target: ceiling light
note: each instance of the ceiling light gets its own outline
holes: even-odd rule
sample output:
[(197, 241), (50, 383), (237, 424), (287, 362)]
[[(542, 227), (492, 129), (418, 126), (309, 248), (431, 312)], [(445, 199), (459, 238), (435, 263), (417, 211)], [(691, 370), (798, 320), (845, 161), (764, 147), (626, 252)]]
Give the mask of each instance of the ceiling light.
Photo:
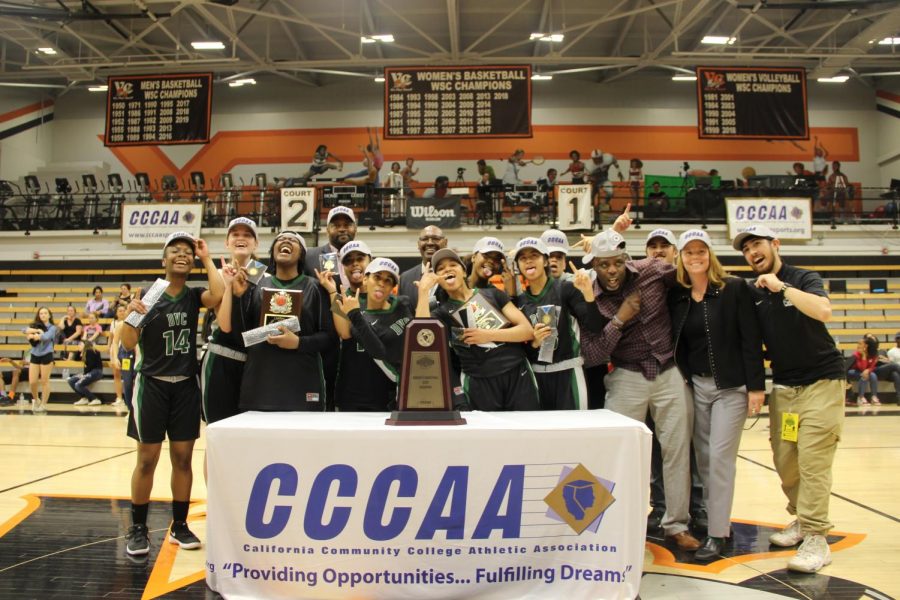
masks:
[(900, 37), (887, 37), (877, 42), (880, 45), (900, 45)]
[(385, 82), (385, 78), (382, 76), (377, 76), (374, 78), (374, 82), (379, 83), (383, 83)]
[(733, 45), (737, 39), (733, 37), (721, 36), (717, 36), (707, 35), (702, 38), (701, 43), (705, 44), (720, 45)]
[(562, 42), (564, 39), (564, 34), (560, 33), (551, 34), (541, 33), (531, 33), (529, 39), (532, 41), (537, 40), (545, 42)]
[(823, 78), (817, 78), (817, 82), (828, 83), (842, 83), (846, 82), (850, 77), (846, 75), (840, 75), (838, 76)]
[(234, 81), (229, 82), (229, 87), (240, 87), (246, 85), (256, 85), (255, 79), (251, 78), (247, 78), (243, 79), (239, 79)]
[(393, 34), (380, 34), (378, 35), (364, 36), (360, 38), (362, 44), (370, 44), (378, 42), (387, 43), (391, 43), (395, 41)]
[(49, 55), (53, 55), (57, 54), (57, 52), (54, 48), (50, 47), (42, 47), (37, 49), (38, 52), (41, 53)]
[(225, 49), (225, 44), (220, 41), (195, 41), (191, 42), (191, 46), (197, 50), (221, 50)]
[(695, 81), (697, 80), (696, 76), (692, 75), (675, 75), (670, 78), (674, 81)]
[(531, 79), (537, 81), (552, 80), (554, 76), (550, 75), (545, 75), (536, 73), (531, 76)]
[(104, 92), (108, 91), (108, 85), (103, 84), (105, 85), (100, 85), (92, 86), (88, 87), (88, 91), (93, 92)]

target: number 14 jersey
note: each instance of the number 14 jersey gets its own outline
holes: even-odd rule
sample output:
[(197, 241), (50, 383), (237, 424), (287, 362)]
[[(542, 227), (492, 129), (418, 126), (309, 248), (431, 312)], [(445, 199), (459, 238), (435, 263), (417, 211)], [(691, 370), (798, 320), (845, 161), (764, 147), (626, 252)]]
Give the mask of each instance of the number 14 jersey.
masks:
[(175, 376), (194, 377), (198, 372), (197, 350), (196, 346), (199, 312), (201, 305), (201, 296), (206, 289), (201, 287), (186, 287), (175, 297), (164, 294), (148, 313), (141, 331), (135, 353), (135, 369), (144, 375), (151, 376)]

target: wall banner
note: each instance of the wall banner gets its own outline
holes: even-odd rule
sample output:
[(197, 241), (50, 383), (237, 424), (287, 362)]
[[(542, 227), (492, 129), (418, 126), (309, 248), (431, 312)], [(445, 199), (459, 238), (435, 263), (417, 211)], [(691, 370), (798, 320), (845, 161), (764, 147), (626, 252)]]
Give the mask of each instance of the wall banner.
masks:
[(780, 240), (812, 240), (812, 203), (810, 198), (755, 198), (725, 198), (729, 238), (733, 239), (736, 235), (752, 225), (765, 225), (778, 235)]
[(809, 139), (806, 85), (806, 76), (804, 68), (697, 67), (698, 121), (699, 137), (713, 139), (751, 139), (755, 138), (789, 140)]
[(200, 74), (129, 76), (113, 76), (108, 78), (106, 122), (104, 140), (106, 146), (192, 144), (209, 143), (210, 133), (212, 82), (212, 73)]
[(592, 226), (592, 215), (593, 211), (591, 191), (591, 185), (557, 185), (555, 189), (558, 228), (563, 231), (580, 230), (590, 230)]
[(411, 229), (418, 230), (430, 225), (436, 226), (442, 229), (453, 229), (461, 227), (460, 202), (459, 197), (451, 197), (447, 198), (413, 198), (408, 200), (406, 218), (406, 226)]
[(384, 72), (384, 139), (496, 137), (500, 138), (531, 137), (531, 68), (528, 64), (519, 66), (415, 67), (386, 68)]
[(645, 552), (646, 507), (649, 495), (650, 433), (643, 424), (608, 411), (558, 411), (554, 413), (466, 413), (465, 427), (386, 427), (387, 413), (246, 413), (216, 423), (207, 428), (209, 484), (207, 512), (206, 579), (211, 588), (227, 598), (411, 599), (479, 598), (483, 599), (636, 598)]
[(192, 235), (195, 239), (200, 237), (203, 209), (203, 203), (154, 203), (126, 203), (122, 205), (122, 219), (121, 232), (122, 244), (145, 245), (162, 245), (170, 234), (176, 232), (186, 232)]

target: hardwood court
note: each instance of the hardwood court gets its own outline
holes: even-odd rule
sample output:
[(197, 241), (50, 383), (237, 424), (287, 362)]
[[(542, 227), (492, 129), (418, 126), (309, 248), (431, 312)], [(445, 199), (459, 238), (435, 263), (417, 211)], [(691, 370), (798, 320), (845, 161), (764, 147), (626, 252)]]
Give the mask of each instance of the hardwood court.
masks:
[[(157, 473), (149, 522), (153, 547), (149, 558), (135, 561), (124, 554), (124, 534), (129, 524), (129, 482), (135, 458), (133, 441), (125, 436), (125, 416), (108, 407), (86, 407), (78, 413), (69, 404), (54, 404), (45, 415), (33, 415), (25, 404), (0, 409), (0, 589), (0, 598), (214, 598), (204, 583), (204, 551), (185, 551), (162, 541), (170, 516), (168, 463), (164, 452)], [(767, 419), (747, 421), (738, 461), (738, 481), (733, 516), (734, 542), (728, 556), (706, 565), (692, 564), (690, 554), (682, 554), (659, 539), (648, 537), (640, 598), (733, 599), (775, 597), (804, 598), (887, 598), (900, 596), (900, 487), (895, 470), (900, 460), (900, 410), (893, 404), (874, 409), (849, 408), (844, 434), (836, 460), (831, 512), (836, 529), (829, 538), (834, 563), (815, 576), (786, 573), (787, 551), (768, 547), (767, 534), (789, 521), (768, 446)], [(194, 501), (189, 519), (193, 530), (205, 541), (205, 486), (202, 478), (204, 438), (200, 439), (194, 457)]]

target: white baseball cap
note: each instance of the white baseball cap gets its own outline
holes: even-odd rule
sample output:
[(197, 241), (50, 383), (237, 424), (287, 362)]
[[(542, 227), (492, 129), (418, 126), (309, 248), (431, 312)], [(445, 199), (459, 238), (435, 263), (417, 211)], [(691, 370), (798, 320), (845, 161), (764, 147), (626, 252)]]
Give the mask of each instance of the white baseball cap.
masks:
[(358, 240), (353, 240), (348, 242), (340, 249), (339, 256), (339, 260), (342, 264), (345, 257), (350, 253), (355, 251), (372, 257), (372, 252), (365, 242)]
[(690, 229), (680, 234), (678, 241), (677, 248), (679, 252), (691, 241), (698, 240), (704, 243), (709, 249), (712, 246), (710, 237), (707, 232), (701, 229)]
[(380, 272), (387, 272), (391, 274), (395, 281), (399, 283), (400, 275), (400, 271), (398, 265), (393, 260), (386, 258), (380, 257), (372, 260), (366, 268), (365, 273), (366, 275)]
[(553, 229), (544, 231), (541, 235), (541, 239), (547, 247), (548, 253), (560, 252), (568, 256), (568, 239), (565, 233), (559, 230)]
[(746, 228), (735, 236), (733, 243), (733, 248), (738, 251), (742, 251), (743, 244), (749, 237), (756, 237), (771, 240), (778, 239), (777, 235), (769, 228), (763, 225), (753, 225)]
[(356, 223), (356, 218), (355, 214), (352, 209), (345, 206), (336, 206), (330, 210), (327, 216), (326, 224), (330, 224), (331, 221), (337, 216), (342, 215), (348, 217), (352, 222)]
[(674, 246), (676, 245), (676, 240), (675, 236), (672, 231), (663, 228), (659, 228), (654, 230), (649, 233), (646, 239), (646, 244), (649, 244), (652, 239), (658, 237), (665, 239), (668, 243)]
[(498, 252), (504, 255), (505, 249), (503, 244), (498, 238), (487, 236), (479, 239), (475, 244), (473, 248), (473, 253), (479, 253), (484, 254), (488, 252)]
[(226, 233), (226, 237), (234, 227), (241, 225), (248, 227), (252, 232), (254, 237), (258, 239), (257, 225), (254, 221), (246, 217), (236, 217), (229, 222), (228, 227)]
[(196, 252), (196, 241), (194, 237), (190, 234), (186, 232), (181, 231), (177, 231), (170, 234), (166, 239), (164, 246), (164, 250), (170, 245), (175, 242), (181, 240), (188, 242), (194, 252)]
[(625, 253), (625, 240), (619, 233), (613, 230), (608, 230), (593, 237), (591, 245), (590, 252), (584, 256), (582, 260), (583, 264), (588, 265), (595, 258), (606, 258), (618, 256)]
[(527, 237), (519, 240), (514, 247), (514, 251), (513, 255), (515, 260), (521, 251), (528, 248), (533, 249), (546, 256), (549, 256), (549, 251), (547, 247), (541, 239), (534, 237)]

